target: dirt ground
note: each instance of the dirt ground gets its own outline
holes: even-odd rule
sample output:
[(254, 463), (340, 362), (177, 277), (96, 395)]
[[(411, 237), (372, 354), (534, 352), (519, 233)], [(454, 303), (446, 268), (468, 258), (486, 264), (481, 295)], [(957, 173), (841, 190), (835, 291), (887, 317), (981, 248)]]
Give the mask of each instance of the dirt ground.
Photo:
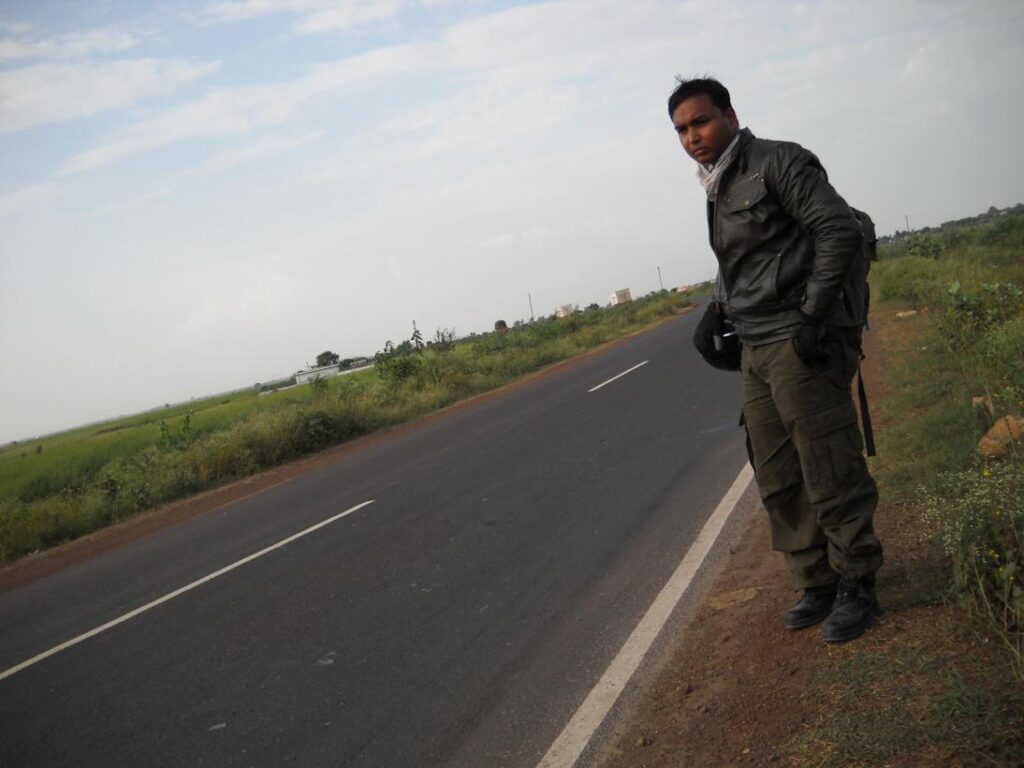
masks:
[[(603, 768), (709, 768), (727, 765), (808, 765), (807, 756), (793, 752), (792, 741), (819, 719), (820, 704), (804, 695), (818, 666), (832, 657), (848, 654), (855, 643), (886, 644), (927, 617), (918, 616), (898, 590), (918, 553), (916, 532), (902, 529), (899, 509), (883, 499), (876, 514), (876, 529), (886, 549), (886, 563), (879, 575), (879, 596), (887, 615), (861, 639), (846, 645), (829, 645), (821, 641), (817, 626), (797, 631), (784, 630), (780, 616), (799, 599), (799, 592), (790, 584), (781, 554), (771, 551), (766, 515), (758, 515), (706, 596), (693, 621), (679, 637), (677, 649), (654, 685), (641, 695), (641, 700)], [(888, 392), (882, 375), (887, 355), (897, 352), (900, 344), (900, 321), (890, 311), (874, 319), (875, 327), (865, 337), (866, 358), (862, 367), (871, 404), (879, 402)], [(876, 417), (875, 430), (886, 428)]]
[(815, 631), (786, 632), (778, 619), (798, 595), (788, 583), (781, 556), (771, 552), (765, 517), (757, 517), (693, 620), (679, 639), (679, 647), (655, 685), (646, 694), (620, 742), (613, 749), (607, 768), (629, 768), (779, 764), (785, 744), (809, 716), (799, 697), (812, 667), (806, 660), (826, 651)]

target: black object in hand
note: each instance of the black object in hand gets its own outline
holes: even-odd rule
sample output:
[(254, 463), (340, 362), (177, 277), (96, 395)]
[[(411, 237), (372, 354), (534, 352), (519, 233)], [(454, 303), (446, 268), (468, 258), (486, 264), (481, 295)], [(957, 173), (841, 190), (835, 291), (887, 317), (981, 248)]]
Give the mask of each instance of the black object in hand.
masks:
[(828, 360), (828, 355), (823, 346), (823, 340), (825, 333), (825, 325), (823, 321), (814, 318), (801, 312), (801, 325), (796, 340), (796, 351), (801, 360), (809, 366), (824, 365)]
[(721, 370), (734, 371), (740, 370), (740, 345), (738, 337), (729, 328), (716, 302), (711, 302), (707, 305), (704, 315), (695, 329), (693, 339), (694, 346), (708, 364)]

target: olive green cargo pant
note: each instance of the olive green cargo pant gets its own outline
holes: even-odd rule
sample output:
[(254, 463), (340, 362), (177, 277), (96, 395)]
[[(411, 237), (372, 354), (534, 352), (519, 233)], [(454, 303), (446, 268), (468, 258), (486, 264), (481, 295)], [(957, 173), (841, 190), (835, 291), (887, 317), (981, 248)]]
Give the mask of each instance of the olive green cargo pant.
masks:
[(797, 356), (794, 339), (757, 346), (743, 345), (741, 366), (744, 385), (744, 412), (756, 478), (762, 501), (769, 515), (773, 548), (785, 553), (792, 579), (802, 588), (833, 583), (842, 575), (856, 578), (874, 573), (882, 564), (882, 549), (871, 524), (879, 494), (862, 455), (863, 445), (851, 392), (851, 381), (859, 363), (860, 347), (855, 331), (830, 330), (823, 343), (828, 353), (828, 363), (811, 368)]

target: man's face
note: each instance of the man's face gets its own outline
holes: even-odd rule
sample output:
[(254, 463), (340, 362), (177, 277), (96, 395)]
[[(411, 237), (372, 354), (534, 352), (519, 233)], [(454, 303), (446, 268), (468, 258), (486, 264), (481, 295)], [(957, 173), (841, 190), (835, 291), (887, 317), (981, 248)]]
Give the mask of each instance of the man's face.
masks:
[(717, 107), (706, 94), (700, 94), (682, 101), (672, 113), (672, 120), (679, 136), (681, 145), (688, 155), (701, 164), (707, 165), (715, 163), (738, 132), (738, 120), (734, 111), (731, 107), (724, 112)]

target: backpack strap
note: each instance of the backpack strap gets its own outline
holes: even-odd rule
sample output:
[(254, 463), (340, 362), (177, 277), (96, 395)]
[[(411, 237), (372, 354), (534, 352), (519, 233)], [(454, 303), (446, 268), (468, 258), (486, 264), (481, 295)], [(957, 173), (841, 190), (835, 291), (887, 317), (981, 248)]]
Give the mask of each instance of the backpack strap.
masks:
[(858, 383), (858, 393), (863, 434), (867, 456), (872, 457), (876, 455), (874, 436), (862, 371), (858, 363), (857, 375)]

